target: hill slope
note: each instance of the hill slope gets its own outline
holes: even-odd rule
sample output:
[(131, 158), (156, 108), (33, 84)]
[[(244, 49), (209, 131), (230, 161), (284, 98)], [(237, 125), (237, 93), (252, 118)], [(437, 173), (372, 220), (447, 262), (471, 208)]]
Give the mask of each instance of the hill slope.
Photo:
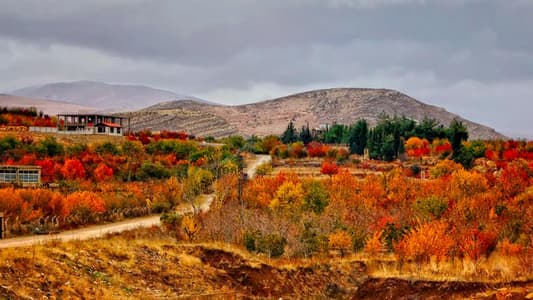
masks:
[(102, 110), (128, 111), (140, 109), (159, 102), (177, 99), (190, 99), (200, 101), (204, 100), (189, 96), (181, 95), (168, 91), (142, 86), (109, 84), (100, 82), (88, 81), (77, 81), (73, 82), (54, 83), (41, 86), (28, 87), (13, 91), (12, 94), (25, 97), (63, 101), (81, 105), (88, 105), (96, 107)]
[(78, 112), (93, 111), (98, 110), (94, 107), (93, 107), (57, 101), (45, 100), (22, 97), (4, 94), (0, 94), (0, 107), (35, 107), (38, 111), (42, 111), (46, 114), (53, 115), (64, 112)]
[[(276, 99), (251, 104), (236, 106), (213, 105), (194, 101), (175, 101), (160, 103), (132, 114), (132, 123), (141, 128), (143, 122), (154, 122), (163, 115), (168, 118), (174, 115), (181, 115), (181, 128), (192, 133), (188, 126), (196, 126), (196, 118), (202, 121), (201, 130), (194, 129), (194, 135), (212, 135), (216, 137), (223, 136), (233, 132), (248, 135), (256, 135), (281, 134), (290, 120), (294, 120), (295, 126), (300, 127), (308, 123), (312, 127), (317, 127), (321, 124), (330, 124), (335, 123), (350, 124), (361, 118), (367, 119), (371, 124), (375, 124), (380, 114), (384, 112), (389, 115), (405, 116), (417, 120), (421, 120), (425, 117), (434, 118), (446, 126), (455, 118), (463, 121), (469, 130), (471, 139), (496, 139), (505, 137), (493, 129), (462, 118), (441, 108), (423, 103), (397, 91), (384, 89), (366, 89), (338, 88), (332, 89), (310, 91)], [(164, 123), (149, 128), (153, 130), (161, 130), (165, 129), (174, 130), (175, 123)], [(216, 122), (207, 121), (210, 118), (216, 119)], [(181, 114), (185, 110), (189, 115)]]

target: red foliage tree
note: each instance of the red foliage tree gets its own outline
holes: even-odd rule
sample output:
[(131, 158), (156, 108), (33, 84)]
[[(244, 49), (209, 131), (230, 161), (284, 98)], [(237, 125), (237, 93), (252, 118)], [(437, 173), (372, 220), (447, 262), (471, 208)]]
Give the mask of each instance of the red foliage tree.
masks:
[(85, 169), (82, 163), (77, 159), (66, 159), (64, 164), (62, 168), (61, 169), (61, 173), (63, 177), (70, 180), (81, 179), (85, 178)]
[(320, 172), (331, 177), (331, 176), (336, 174), (339, 172), (339, 168), (337, 164), (335, 162), (331, 161), (325, 160), (322, 164)]
[(50, 182), (54, 180), (55, 168), (55, 161), (50, 158), (46, 158), (46, 159), (36, 161), (35, 164), (41, 167), (41, 176), (43, 181), (46, 182)]
[(94, 179), (95, 177), (96, 181), (101, 182), (108, 180), (112, 178), (114, 174), (113, 169), (110, 168), (110, 167), (103, 163), (100, 163), (96, 168), (94, 171)]
[(329, 148), (328, 146), (318, 142), (312, 141), (314, 142), (310, 142), (307, 146), (307, 151), (309, 156), (312, 157), (324, 157), (329, 150)]
[(469, 258), (473, 260), (479, 260), (483, 256), (487, 256), (490, 252), (494, 250), (497, 242), (497, 234), (493, 232), (487, 231), (482, 231), (476, 228), (468, 229), (460, 233), (459, 238), (459, 248), (463, 256)]

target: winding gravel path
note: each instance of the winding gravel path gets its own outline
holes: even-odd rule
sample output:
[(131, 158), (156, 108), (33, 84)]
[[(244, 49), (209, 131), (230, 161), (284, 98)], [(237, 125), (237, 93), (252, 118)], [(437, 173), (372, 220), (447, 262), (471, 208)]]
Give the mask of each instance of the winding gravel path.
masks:
[[(158, 215), (130, 219), (123, 221), (110, 224), (89, 226), (84, 228), (66, 231), (57, 234), (43, 235), (38, 235), (5, 239), (0, 241), (0, 249), (5, 248), (9, 248), (22, 247), (45, 243), (53, 241), (60, 241), (83, 240), (94, 238), (101, 237), (107, 234), (121, 232), (138, 228), (156, 226), (160, 226), (160, 216)], [(255, 159), (249, 162), (245, 171), (250, 179), (254, 177), (257, 167), (263, 163), (271, 161), (270, 155), (257, 155)], [(214, 199), (214, 194), (204, 195), (205, 199), (199, 209), (204, 212), (209, 210), (210, 206)], [(193, 208), (181, 209), (182, 214), (191, 211)]]

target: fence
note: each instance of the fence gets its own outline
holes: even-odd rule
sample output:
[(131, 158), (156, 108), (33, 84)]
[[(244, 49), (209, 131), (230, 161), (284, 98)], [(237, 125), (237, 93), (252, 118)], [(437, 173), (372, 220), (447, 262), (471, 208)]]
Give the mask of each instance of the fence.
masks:
[(29, 129), (30, 132), (35, 132), (52, 133), (56, 133), (58, 132), (58, 128), (56, 127), (46, 127), (30, 126)]

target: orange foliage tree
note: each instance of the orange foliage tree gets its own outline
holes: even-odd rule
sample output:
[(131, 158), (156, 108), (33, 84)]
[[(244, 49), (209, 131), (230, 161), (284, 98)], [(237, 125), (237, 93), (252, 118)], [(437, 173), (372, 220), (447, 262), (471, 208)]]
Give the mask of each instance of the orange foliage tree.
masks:
[(105, 201), (97, 194), (93, 192), (86, 191), (72, 193), (66, 196), (64, 205), (63, 205), (61, 213), (63, 216), (67, 216), (76, 211), (84, 213), (100, 213), (105, 211)]
[(401, 260), (413, 260), (418, 262), (425, 261), (427, 262), (432, 256), (439, 260), (443, 260), (449, 257), (453, 250), (455, 242), (452, 238), (446, 222), (440, 221), (435, 221), (423, 224), (407, 233), (394, 247), (395, 255)]
[(417, 137), (410, 137), (405, 143), (405, 149), (407, 150), (407, 154), (411, 157), (420, 157), (428, 155), (430, 153), (429, 142), (425, 139), (421, 139)]
[(328, 245), (330, 249), (332, 249), (339, 250), (341, 254), (341, 257), (343, 257), (346, 250), (350, 248), (352, 240), (350, 236), (347, 232), (340, 230), (329, 235), (328, 240)]

